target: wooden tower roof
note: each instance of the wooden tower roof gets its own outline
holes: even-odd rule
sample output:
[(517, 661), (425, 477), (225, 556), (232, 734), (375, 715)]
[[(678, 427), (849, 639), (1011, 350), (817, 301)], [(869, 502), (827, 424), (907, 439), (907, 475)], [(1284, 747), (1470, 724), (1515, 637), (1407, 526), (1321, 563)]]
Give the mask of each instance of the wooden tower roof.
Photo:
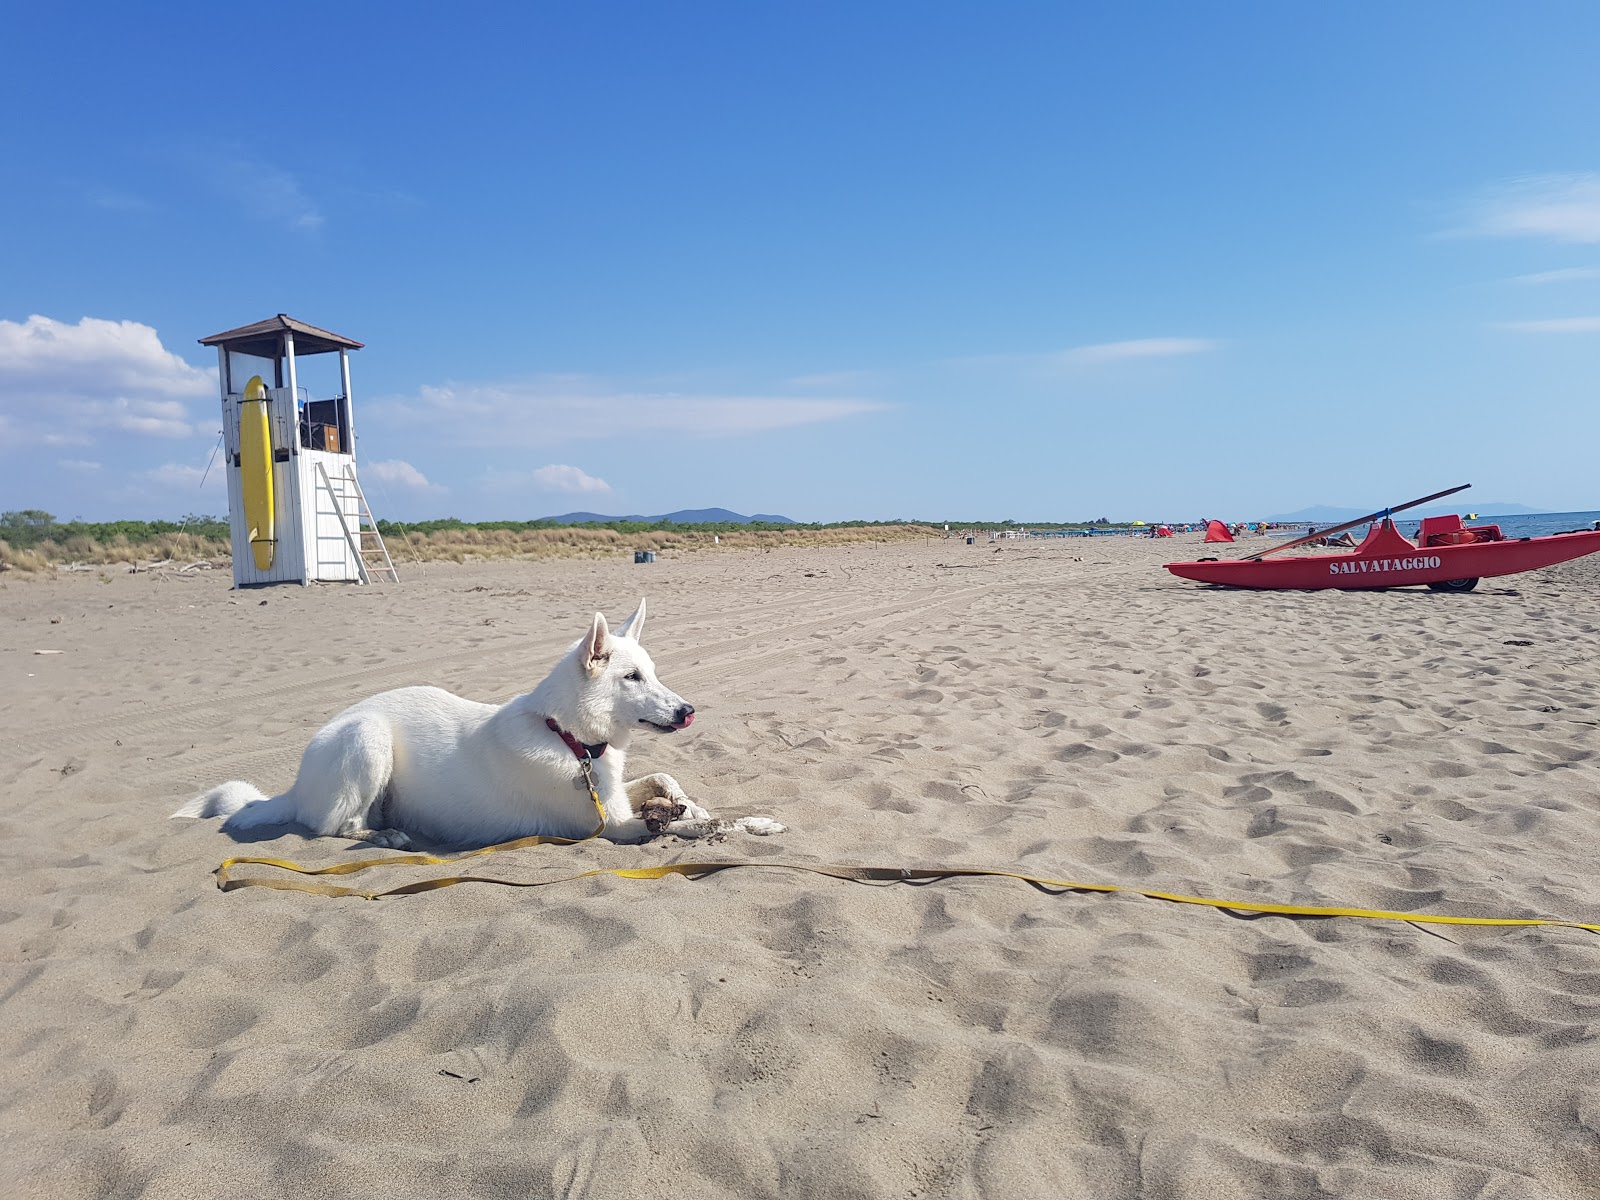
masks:
[(341, 349), (362, 349), (363, 343), (300, 321), (281, 313), (267, 319), (200, 339), (200, 344), (208, 346), (224, 346), (231, 351), (256, 357), (277, 358), (281, 351), (283, 333), (290, 330), (294, 335), (294, 349), (296, 357), (337, 351)]

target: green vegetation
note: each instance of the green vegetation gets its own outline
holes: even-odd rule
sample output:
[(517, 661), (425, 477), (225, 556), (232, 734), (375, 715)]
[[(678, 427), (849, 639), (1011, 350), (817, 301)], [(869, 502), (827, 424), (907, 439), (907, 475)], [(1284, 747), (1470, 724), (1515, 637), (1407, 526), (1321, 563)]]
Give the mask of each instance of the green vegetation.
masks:
[(882, 522), (850, 521), (830, 524), (773, 522), (711, 522), (695, 523), (616, 521), (564, 524), (545, 519), (525, 521), (501, 520), (497, 521), (465, 522), (455, 517), (414, 522), (378, 521), (379, 530), (386, 537), (408, 532), (426, 534), (475, 530), (488, 531), (522, 532), (563, 528), (586, 530), (608, 530), (622, 534), (668, 531), (686, 533), (723, 534), (745, 532), (773, 532), (924, 525), (928, 523), (899, 520)]
[(190, 515), (178, 522), (127, 520), (111, 522), (60, 522), (51, 514), (38, 509), (0, 513), (0, 540), (19, 550), (31, 550), (47, 542), (63, 545), (75, 539), (85, 539), (101, 543), (121, 542), (136, 545), (155, 542), (166, 535), (185, 533), (203, 540), (228, 540), (229, 526), (227, 519), (201, 515)]
[[(492, 531), (516, 533), (563, 528), (586, 530), (607, 530), (626, 535), (650, 532), (669, 532), (719, 535), (737, 533), (822, 531), (852, 529), (898, 528), (941, 529), (946, 522), (903, 519), (880, 521), (853, 520), (830, 523), (722, 522), (695, 523), (614, 521), (561, 524), (548, 520), (467, 522), (454, 517), (413, 522), (378, 521), (379, 530), (385, 538), (409, 534), (430, 535), (443, 532)], [(1041, 531), (1116, 527), (1126, 523), (1115, 523), (1103, 517), (1092, 521), (1068, 522), (1049, 521), (1021, 522), (1010, 520), (995, 522), (950, 520), (950, 529), (999, 530), (1022, 528)]]
[[(567, 557), (607, 558), (640, 550), (679, 552), (886, 543), (943, 537), (943, 523), (902, 520), (798, 524), (761, 522), (737, 523), (603, 522), (560, 526), (550, 520), (469, 522), (448, 518), (411, 523), (380, 521), (379, 526), (397, 560), (473, 561)], [(63, 522), (41, 509), (0, 512), (0, 571), (47, 572), (64, 563), (139, 563), (229, 559), (231, 552), (229, 522), (213, 516), (192, 515), (180, 521)], [(1038, 532), (1117, 527), (1104, 518), (1091, 522), (949, 522), (950, 533), (1025, 528)]]
[(0, 513), (0, 571), (45, 572), (62, 563), (129, 563), (226, 559), (229, 554), (229, 526), (226, 521), (210, 516), (192, 515), (179, 522), (166, 521), (62, 522), (43, 510), (20, 510)]
[[(1124, 528), (1128, 522), (1114, 522), (1105, 517), (1091, 521), (1023, 521), (1007, 520), (996, 522), (952, 520), (948, 522), (951, 530), (966, 529), (985, 531), (1001, 531), (1019, 529), (1041, 532), (1068, 530)], [(939, 527), (946, 522), (921, 522)]]
[[(707, 523), (635, 522), (617, 521), (564, 526), (548, 520), (467, 522), (453, 517), (413, 522), (378, 521), (380, 532), (386, 537), (472, 531), (517, 533), (562, 528), (609, 531), (624, 535), (652, 532), (714, 534), (790, 532), (911, 527), (940, 529), (945, 522), (900, 519), (884, 521), (846, 521), (830, 523), (717, 522)], [(102, 543), (122, 542), (134, 545), (154, 542), (169, 534), (186, 533), (204, 540), (228, 540), (228, 519), (205, 515), (188, 515), (180, 521), (152, 520), (125, 520), (109, 522), (58, 521), (52, 514), (41, 510), (21, 510), (0, 513), (0, 538), (16, 550), (32, 549), (48, 541), (60, 545), (79, 537)], [(1087, 522), (948, 521), (951, 529), (999, 530), (1025, 528), (1037, 530), (1103, 528), (1114, 525), (1107, 518)]]

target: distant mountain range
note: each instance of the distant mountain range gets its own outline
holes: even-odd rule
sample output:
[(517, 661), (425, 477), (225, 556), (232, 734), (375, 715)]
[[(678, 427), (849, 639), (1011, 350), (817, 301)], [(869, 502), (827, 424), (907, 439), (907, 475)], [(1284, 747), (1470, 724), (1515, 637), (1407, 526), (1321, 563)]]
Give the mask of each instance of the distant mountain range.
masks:
[(717, 523), (735, 523), (740, 524), (756, 522), (779, 524), (798, 523), (785, 516), (760, 514), (745, 516), (720, 507), (694, 510), (682, 510), (654, 516), (631, 515), (611, 516), (589, 512), (575, 512), (544, 518), (562, 525), (619, 522), (698, 524)]
[[(1435, 504), (1407, 510), (1398, 519), (1419, 519), (1427, 516), (1473, 512), (1485, 518), (1492, 516), (1529, 514), (1545, 511), (1520, 504), (1505, 502), (1485, 502), (1480, 504), (1469, 501), (1458, 501), (1445, 504)], [(1292, 524), (1313, 524), (1346, 521), (1362, 517), (1372, 510), (1326, 506), (1313, 506), (1291, 513), (1272, 516), (1265, 518), (1270, 521)]]

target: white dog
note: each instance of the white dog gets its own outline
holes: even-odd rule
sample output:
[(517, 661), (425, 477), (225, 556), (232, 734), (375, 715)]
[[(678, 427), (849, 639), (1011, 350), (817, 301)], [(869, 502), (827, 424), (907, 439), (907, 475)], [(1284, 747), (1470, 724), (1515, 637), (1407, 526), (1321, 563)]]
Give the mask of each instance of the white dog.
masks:
[(247, 782), (227, 782), (185, 804), (173, 817), (227, 817), (225, 831), (294, 823), (322, 836), (339, 836), (409, 850), (412, 834), (452, 846), (481, 846), (533, 835), (584, 838), (600, 823), (585, 777), (584, 762), (606, 815), (601, 836), (616, 842), (641, 842), (659, 831), (694, 837), (736, 828), (757, 834), (781, 833), (783, 825), (762, 816), (721, 823), (689, 799), (674, 778), (660, 772), (624, 782), (624, 759), (631, 737), (640, 726), (666, 733), (690, 726), (695, 709), (658, 681), (652, 660), (639, 643), (646, 612), (644, 601), (615, 635), (598, 612), (589, 630), (534, 690), (499, 706), (470, 701), (434, 687), (407, 687), (379, 694), (339, 713), (311, 739), (290, 790), (269, 798)]

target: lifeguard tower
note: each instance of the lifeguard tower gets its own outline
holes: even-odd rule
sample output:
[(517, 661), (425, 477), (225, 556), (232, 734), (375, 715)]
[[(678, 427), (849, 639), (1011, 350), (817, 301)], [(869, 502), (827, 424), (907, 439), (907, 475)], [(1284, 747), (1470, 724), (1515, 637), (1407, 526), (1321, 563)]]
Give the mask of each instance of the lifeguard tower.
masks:
[[(280, 314), (265, 320), (200, 339), (201, 344), (217, 348), (228, 487), (234, 581), (236, 587), (288, 582), (337, 581), (370, 583), (375, 575), (398, 583), (398, 577), (357, 480), (348, 354), (364, 344)], [(337, 394), (318, 400), (299, 381), (297, 359), (337, 352), (339, 376), (326, 389)]]

